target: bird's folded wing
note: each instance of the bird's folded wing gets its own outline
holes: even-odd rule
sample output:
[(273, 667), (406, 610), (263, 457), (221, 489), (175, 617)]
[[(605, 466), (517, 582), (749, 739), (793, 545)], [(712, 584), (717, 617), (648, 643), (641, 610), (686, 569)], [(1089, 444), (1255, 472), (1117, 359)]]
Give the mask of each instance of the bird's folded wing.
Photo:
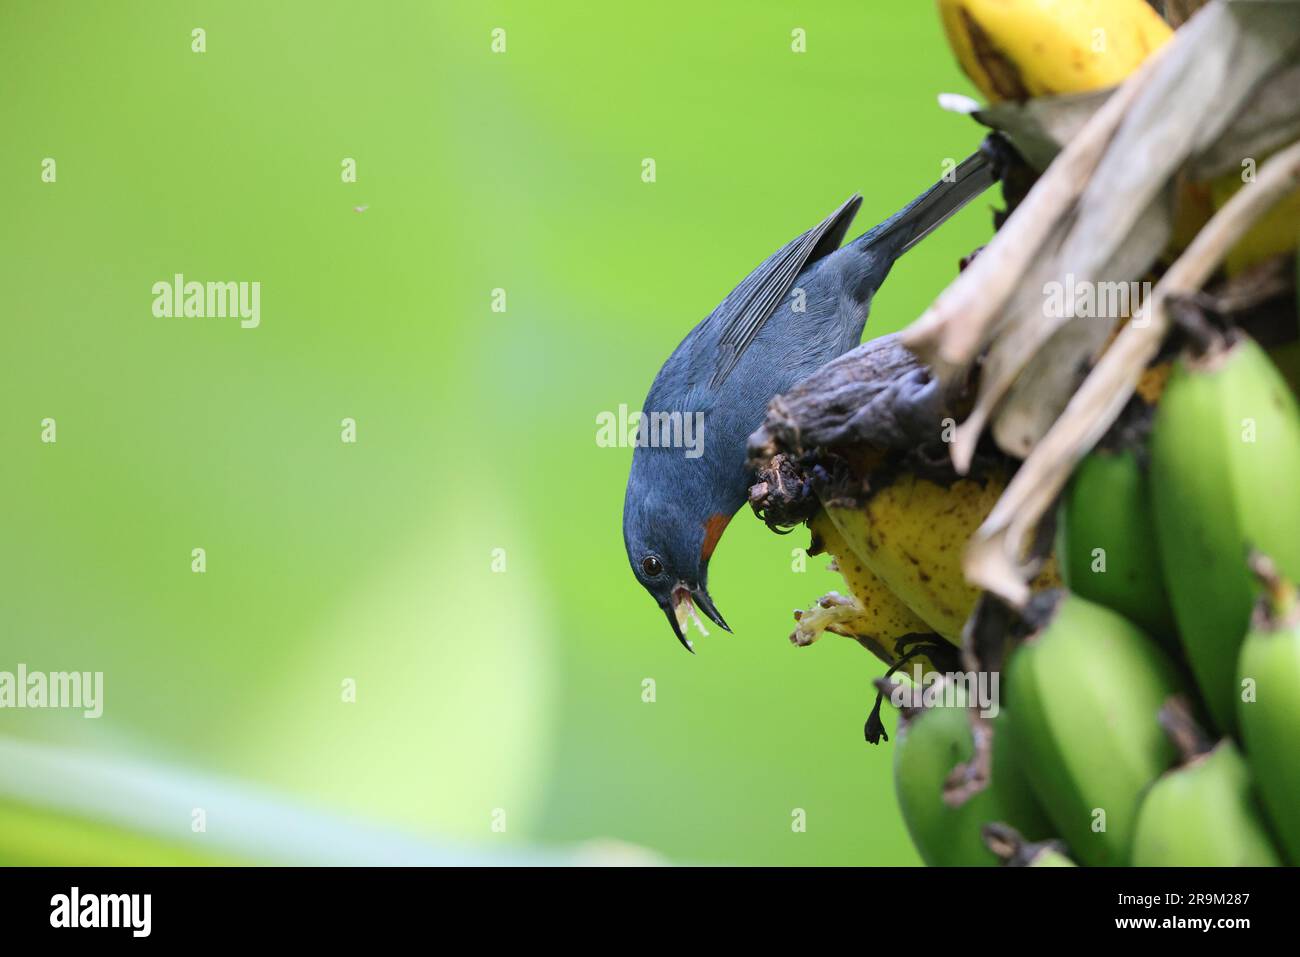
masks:
[(788, 243), (762, 263), (733, 290), (718, 308), (714, 318), (721, 324), (717, 367), (709, 386), (715, 388), (723, 382), (733, 369), (762, 326), (788, 294), (796, 278), (809, 263), (821, 258), (838, 248), (861, 203), (861, 196), (856, 193), (818, 225)]

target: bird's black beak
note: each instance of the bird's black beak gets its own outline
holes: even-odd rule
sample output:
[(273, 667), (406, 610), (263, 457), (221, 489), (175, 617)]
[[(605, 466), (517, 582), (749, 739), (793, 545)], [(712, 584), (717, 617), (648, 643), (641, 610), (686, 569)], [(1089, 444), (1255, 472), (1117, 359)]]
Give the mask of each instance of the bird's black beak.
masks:
[(671, 599), (661, 605), (672, 628), (674, 635), (688, 652), (695, 654), (693, 646), (686, 634), (685, 625), (679, 624), (675, 601)]
[(680, 643), (689, 651), (694, 652), (693, 646), (687, 635), (688, 625), (696, 610), (702, 611), (710, 621), (727, 631), (731, 630), (716, 608), (706, 589), (702, 586), (691, 587), (679, 582), (673, 589), (667, 602), (661, 605)]
[(715, 624), (730, 634), (731, 630), (718, 611), (706, 589), (701, 585), (691, 591), (696, 607), (701, 611)]

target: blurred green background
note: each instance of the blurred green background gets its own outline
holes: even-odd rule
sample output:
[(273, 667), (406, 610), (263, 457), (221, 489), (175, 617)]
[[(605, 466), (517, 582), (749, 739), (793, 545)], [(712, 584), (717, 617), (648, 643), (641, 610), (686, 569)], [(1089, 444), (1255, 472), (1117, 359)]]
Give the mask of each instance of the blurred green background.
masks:
[[(5, 226), (0, 232), (0, 441), (5, 512), (0, 553), (0, 669), (104, 671), (106, 713), (0, 710), (0, 862), (23, 863), (288, 860), (294, 837), (328, 859), (396, 859), (399, 846), (452, 848), (452, 859), (568, 853), (594, 839), (631, 842), (677, 863), (914, 864), (891, 791), (891, 745), (869, 748), (860, 734), (880, 665), (848, 640), (790, 647), (791, 611), (838, 585), (820, 557), (791, 569), (806, 532), (779, 539), (744, 512), (732, 525), (712, 562), (710, 589), (736, 632), (697, 640), (698, 656), (684, 654), (626, 567), (619, 520), (631, 450), (596, 446), (596, 414), (639, 405), (658, 366), (689, 328), (762, 258), (859, 190), (866, 196), (853, 236), (906, 202), (979, 143), (976, 125), (936, 107), (937, 92), (966, 91), (930, 3), (662, 3), (601, 8), (586, 3), (6, 2), (0, 10), (0, 170)], [(989, 200), (979, 201), (900, 263), (874, 304), (868, 335), (896, 330), (920, 312), (987, 232)], [(155, 319), (150, 287), (180, 271), (188, 279), (262, 282), (261, 327), (241, 330), (236, 319)], [(208, 810), (207, 832), (194, 834), (190, 804)], [(43, 418), (57, 419), (57, 444), (40, 442)], [(356, 418), (357, 443), (340, 441), (342, 418)], [(340, 181), (343, 158), (356, 158), (357, 183)], [(207, 549), (207, 573), (190, 571), (196, 547)], [(807, 53), (791, 52), (793, 28), (806, 30)], [(43, 158), (56, 159), (57, 182), (41, 182)], [(206, 53), (191, 52), (193, 28), (206, 29)], [(490, 50), (495, 27), (506, 29), (506, 53)], [(657, 182), (641, 181), (645, 157), (657, 161)], [(506, 289), (506, 312), (491, 311), (494, 288)], [(356, 703), (340, 700), (343, 680), (356, 681)]]

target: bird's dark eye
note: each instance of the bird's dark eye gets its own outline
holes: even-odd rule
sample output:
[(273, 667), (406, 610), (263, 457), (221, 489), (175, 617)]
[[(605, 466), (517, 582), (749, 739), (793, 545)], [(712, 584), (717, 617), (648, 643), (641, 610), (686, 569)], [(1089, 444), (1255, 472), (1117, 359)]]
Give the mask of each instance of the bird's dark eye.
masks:
[(661, 561), (656, 556), (646, 556), (642, 562), (642, 567), (646, 576), (652, 578), (659, 576), (663, 570)]

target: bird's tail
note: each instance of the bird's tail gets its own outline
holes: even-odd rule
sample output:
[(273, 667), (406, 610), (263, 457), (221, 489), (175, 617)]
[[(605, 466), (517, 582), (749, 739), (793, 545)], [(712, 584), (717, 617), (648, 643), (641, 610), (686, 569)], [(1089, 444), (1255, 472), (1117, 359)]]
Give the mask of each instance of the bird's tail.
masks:
[(981, 153), (977, 152), (966, 159), (943, 178), (902, 209), (856, 239), (853, 244), (865, 247), (877, 244), (887, 239), (897, 244), (895, 256), (900, 256), (989, 187), (995, 180), (990, 161)]

